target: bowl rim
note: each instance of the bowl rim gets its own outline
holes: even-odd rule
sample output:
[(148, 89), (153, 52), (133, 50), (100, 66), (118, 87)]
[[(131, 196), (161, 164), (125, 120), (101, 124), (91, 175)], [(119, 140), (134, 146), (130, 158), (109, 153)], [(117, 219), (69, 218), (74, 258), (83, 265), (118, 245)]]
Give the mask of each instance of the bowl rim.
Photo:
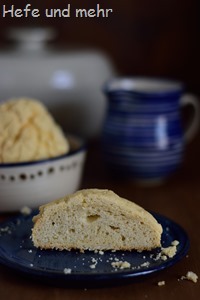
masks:
[(0, 163), (0, 169), (9, 167), (14, 167), (14, 168), (26, 166), (32, 166), (53, 162), (66, 158), (73, 156), (76, 154), (80, 153), (85, 151), (87, 146), (86, 140), (83, 139), (85, 138), (82, 138), (76, 135), (70, 134), (65, 135), (69, 138), (74, 139), (79, 142), (80, 145), (76, 148), (78, 149), (71, 150), (65, 154), (45, 159), (43, 159), (32, 161), (17, 162), (7, 163)]

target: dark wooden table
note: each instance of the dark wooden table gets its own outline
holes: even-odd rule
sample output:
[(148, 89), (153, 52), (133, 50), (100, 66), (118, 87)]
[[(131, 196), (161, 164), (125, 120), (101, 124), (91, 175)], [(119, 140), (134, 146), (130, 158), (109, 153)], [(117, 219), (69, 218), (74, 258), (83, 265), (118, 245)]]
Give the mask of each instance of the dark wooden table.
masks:
[[(188, 257), (183, 258), (180, 262), (173, 266), (141, 281), (121, 286), (107, 288), (93, 289), (80, 289), (60, 288), (43, 284), (16, 274), (12, 270), (0, 265), (0, 299), (15, 300), (31, 299), (50, 300), (63, 299), (67, 300), (104, 299), (136, 299), (134, 300), (149, 299), (169, 300), (178, 299), (199, 299), (200, 293), (200, 279), (196, 284), (190, 281), (184, 280), (178, 280), (189, 271), (193, 271), (200, 276), (200, 170), (200, 133), (197, 137), (187, 148), (185, 154), (184, 162), (177, 172), (162, 185), (150, 188), (138, 186), (131, 180), (122, 181), (112, 178), (107, 172), (102, 160), (101, 153), (98, 142), (92, 142), (89, 146), (88, 155), (83, 176), (82, 187), (87, 188), (94, 187), (111, 189), (121, 196), (134, 201), (141, 205), (148, 210), (152, 210), (162, 214), (174, 220), (185, 228), (189, 236), (191, 244)], [(7, 218), (11, 215), (5, 214), (0, 214), (0, 221)], [(164, 279), (165, 285), (160, 287), (156, 284)]]

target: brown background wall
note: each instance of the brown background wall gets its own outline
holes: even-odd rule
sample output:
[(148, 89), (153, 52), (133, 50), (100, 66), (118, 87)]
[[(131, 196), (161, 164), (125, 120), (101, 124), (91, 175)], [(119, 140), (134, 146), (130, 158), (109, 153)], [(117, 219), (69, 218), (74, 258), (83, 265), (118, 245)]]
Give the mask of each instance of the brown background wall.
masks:
[(75, 8), (93, 8), (98, 2), (102, 7), (109, 8), (113, 8), (114, 12), (110, 18), (90, 18), (78, 19), (71, 17), (70, 19), (64, 18), (7, 18), (0, 18), (0, 44), (2, 48), (5, 41), (4, 37), (6, 28), (12, 26), (54, 26), (58, 31), (57, 43), (66, 47), (74, 46), (100, 48), (109, 55), (119, 71), (123, 75), (145, 75), (170, 77), (180, 79), (186, 83), (189, 90), (200, 94), (200, 78), (199, 74), (200, 64), (200, 60), (199, 56), (200, 50), (199, 42), (200, 38), (199, 12), (198, 0), (99, 0), (73, 0), (65, 1), (61, 0), (25, 1), (9, 1), (3, 0), (0, 5), (6, 4), (9, 8), (9, 4), (15, 4), (16, 8), (23, 8), (26, 3), (31, 3), (33, 8), (38, 8), (42, 11), (45, 8), (65, 8), (69, 2)]

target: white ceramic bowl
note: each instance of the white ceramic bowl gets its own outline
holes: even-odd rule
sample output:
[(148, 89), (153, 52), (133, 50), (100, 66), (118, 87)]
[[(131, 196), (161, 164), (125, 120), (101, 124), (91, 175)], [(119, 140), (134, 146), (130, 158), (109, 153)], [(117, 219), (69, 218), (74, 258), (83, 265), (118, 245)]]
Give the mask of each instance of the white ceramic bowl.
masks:
[(44, 160), (20, 163), (4, 164), (0, 164), (0, 212), (8, 212), (21, 210), (25, 206), (30, 208), (34, 208), (53, 200), (74, 192), (79, 188), (86, 154), (86, 146), (82, 140), (74, 136), (68, 136), (71, 148), (70, 152), (66, 155)]

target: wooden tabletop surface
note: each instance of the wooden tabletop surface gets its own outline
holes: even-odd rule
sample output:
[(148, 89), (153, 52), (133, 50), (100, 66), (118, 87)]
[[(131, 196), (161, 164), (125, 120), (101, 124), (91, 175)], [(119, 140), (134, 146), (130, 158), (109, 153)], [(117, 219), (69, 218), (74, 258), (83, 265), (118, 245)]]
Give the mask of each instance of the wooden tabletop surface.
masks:
[[(169, 300), (178, 299), (198, 299), (200, 295), (200, 278), (197, 283), (186, 280), (178, 280), (189, 271), (193, 271), (200, 276), (200, 182), (200, 133), (197, 138), (190, 144), (186, 148), (184, 161), (178, 171), (162, 185), (155, 187), (144, 187), (138, 186), (131, 180), (122, 181), (112, 178), (107, 172), (102, 160), (100, 148), (98, 142), (92, 142), (88, 148), (88, 153), (83, 176), (82, 187), (87, 188), (93, 187), (111, 189), (121, 196), (136, 202), (148, 210), (152, 210), (168, 217), (175, 221), (183, 227), (189, 235), (190, 241), (190, 247), (188, 255), (176, 264), (169, 268), (137, 282), (132, 282), (127, 285), (89, 289), (62, 288), (47, 285), (25, 278), (0, 264), (0, 299), (16, 300), (20, 299), (60, 300), (64, 299), (77, 300), (93, 299), (97, 300), (104, 299), (136, 299), (134, 300), (149, 299)], [(0, 221), (11, 216), (8, 214), (0, 214)], [(165, 286), (158, 286), (158, 281), (165, 281)]]

